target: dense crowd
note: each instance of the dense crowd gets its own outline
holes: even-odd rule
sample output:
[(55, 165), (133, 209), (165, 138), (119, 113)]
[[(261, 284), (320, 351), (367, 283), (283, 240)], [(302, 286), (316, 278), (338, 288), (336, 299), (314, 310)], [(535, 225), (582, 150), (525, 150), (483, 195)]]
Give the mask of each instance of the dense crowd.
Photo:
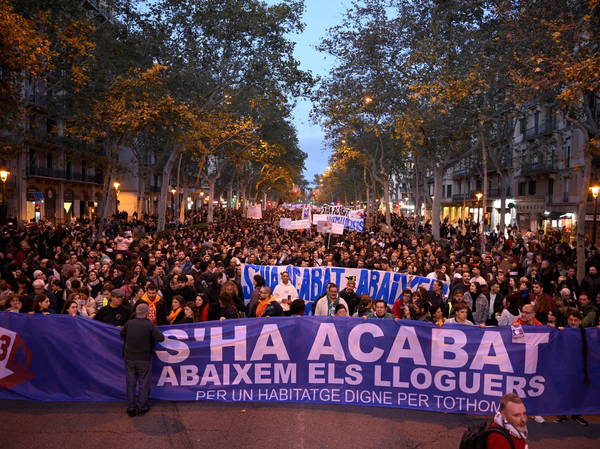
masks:
[[(22, 227), (6, 226), (0, 237), (0, 310), (27, 313), (79, 315), (120, 326), (130, 317), (136, 304), (148, 303), (150, 319), (160, 325), (234, 318), (297, 314), (346, 315), (359, 317), (413, 319), (442, 325), (446, 323), (476, 325), (545, 324), (562, 328), (578, 322), (584, 327), (598, 325), (598, 307), (600, 303), (600, 254), (592, 245), (587, 248), (586, 276), (580, 284), (575, 276), (575, 249), (558, 234), (523, 232), (508, 228), (506, 235), (487, 234), (487, 252), (482, 253), (476, 224), (467, 222), (454, 226), (443, 223), (441, 240), (433, 241), (427, 223), (416, 228), (402, 217), (394, 216), (391, 233), (374, 227), (363, 233), (350, 233), (332, 238), (306, 231), (286, 231), (279, 228), (278, 219), (287, 211), (275, 210), (266, 214), (263, 220), (248, 220), (233, 212), (212, 225), (181, 225), (158, 235), (153, 232), (152, 222), (114, 220), (103, 224), (78, 222), (62, 225), (40, 222)], [(271, 289), (260, 275), (255, 276), (252, 298), (244, 298), (240, 283), (241, 263), (269, 265), (336, 266), (408, 273), (436, 279), (432, 289), (405, 290), (396, 302), (374, 301), (367, 295), (356, 295), (356, 281), (350, 277), (343, 287), (329, 283), (322, 298), (306, 306), (284, 271), (278, 285)], [(449, 284), (449, 295), (443, 295), (444, 283)]]
[[(289, 215), (289, 211), (271, 210), (260, 220), (249, 220), (234, 212), (218, 218), (216, 224), (189, 223), (172, 227), (166, 232), (156, 233), (151, 219), (133, 220), (114, 219), (107, 222), (75, 222), (63, 225), (41, 222), (28, 224), (21, 228), (8, 224), (0, 232), (0, 311), (48, 315), (57, 313), (83, 317), (122, 327), (142, 311), (153, 324), (165, 325), (237, 318), (311, 314), (335, 316), (350, 316), (365, 319), (403, 319), (430, 322), (438, 326), (449, 325), (507, 326), (546, 325), (560, 328), (579, 328), (585, 338), (584, 328), (598, 325), (600, 300), (600, 252), (590, 243), (586, 249), (586, 274), (581, 283), (577, 280), (575, 249), (558, 234), (509, 229), (502, 235), (493, 231), (487, 234), (483, 253), (477, 224), (467, 221), (455, 226), (443, 223), (441, 240), (434, 241), (427, 223), (416, 226), (402, 217), (394, 216), (392, 228), (374, 226), (362, 233), (347, 233), (342, 236), (326, 236), (309, 231), (289, 231), (279, 228), (279, 217)], [(404, 291), (396, 301), (374, 300), (366, 294), (357, 295), (355, 278), (347, 277), (343, 286), (329, 283), (321, 297), (313, 302), (301, 300), (287, 272), (282, 270), (278, 284), (270, 287), (262, 276), (254, 275), (252, 297), (244, 298), (241, 283), (241, 266), (243, 262), (258, 265), (333, 266), (398, 272), (432, 278), (431, 289), (423, 287)], [(588, 425), (580, 415), (574, 415), (573, 420)]]

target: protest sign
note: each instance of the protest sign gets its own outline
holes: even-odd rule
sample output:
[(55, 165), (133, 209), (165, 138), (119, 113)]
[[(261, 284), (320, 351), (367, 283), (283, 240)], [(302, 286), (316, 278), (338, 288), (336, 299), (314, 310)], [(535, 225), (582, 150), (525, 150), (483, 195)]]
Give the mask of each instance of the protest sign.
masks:
[(344, 225), (341, 223), (332, 223), (331, 226), (331, 233), (341, 235), (343, 235), (344, 231)]
[[(600, 358), (590, 356), (584, 365), (583, 347), (596, 348), (600, 346), (600, 329), (587, 329), (585, 347), (579, 329), (560, 330), (544, 326), (526, 326), (524, 338), (514, 343), (509, 327), (493, 328), (453, 325), (440, 328), (430, 323), (404, 320), (369, 320), (335, 317), (272, 317), (267, 320), (258, 318), (206, 322), (160, 327), (167, 338), (157, 346), (153, 361), (151, 398), (170, 401), (291, 402), (392, 407), (443, 412), (492, 415), (497, 409), (499, 400), (505, 393), (515, 392), (524, 399), (528, 413), (551, 415), (596, 414), (600, 411)], [(122, 343), (118, 328), (85, 318), (62, 315), (41, 316), (0, 312), (0, 337), (5, 365), (0, 373), (0, 398), (48, 401), (125, 401), (125, 383)], [(80, 341), (94, 342), (94, 351), (81, 351)]]
[(364, 216), (363, 211), (350, 209), (343, 206), (323, 206), (319, 214), (313, 214), (313, 224), (316, 224), (320, 221), (327, 221), (333, 223), (339, 223), (343, 225), (345, 229), (351, 231), (364, 232)]
[(310, 229), (311, 225), (310, 220), (306, 219), (307, 220), (302, 219), (304, 220), (297, 220), (291, 221), (289, 229), (293, 230)]
[[(286, 271), (290, 274), (290, 281), (298, 290), (300, 299), (314, 301), (325, 293), (326, 285), (330, 282), (335, 283), (341, 291), (345, 288), (348, 276), (356, 279), (357, 295), (366, 294), (375, 299), (383, 299), (390, 304), (402, 296), (402, 291), (406, 289), (415, 290), (420, 287), (432, 291), (434, 279), (401, 273), (364, 269), (340, 267), (299, 267), (290, 265), (286, 266), (273, 266), (241, 264), (241, 281), (244, 297), (250, 299), (253, 288), (252, 280), (255, 274), (259, 274), (266, 280), (266, 284), (273, 288), (279, 281), (281, 272)], [(442, 281), (443, 287), (443, 293), (446, 297), (449, 292), (449, 284)]]
[(262, 219), (262, 212), (261, 205), (251, 205), (253, 206), (248, 206), (247, 211), (247, 218), (258, 219)]
[[(328, 233), (332, 232), (332, 223), (325, 220), (320, 220), (316, 222), (317, 228), (317, 232), (324, 233)], [(313, 216), (316, 217), (318, 216)]]

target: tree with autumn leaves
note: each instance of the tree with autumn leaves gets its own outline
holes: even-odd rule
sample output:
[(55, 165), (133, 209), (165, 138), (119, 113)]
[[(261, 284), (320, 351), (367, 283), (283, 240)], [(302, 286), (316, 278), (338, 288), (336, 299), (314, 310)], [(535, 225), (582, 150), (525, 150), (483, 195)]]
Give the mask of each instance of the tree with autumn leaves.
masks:
[[(1, 60), (3, 73), (10, 73), (14, 78), (3, 77), (2, 101), (15, 103), (15, 115), (24, 103), (18, 91), (23, 76), (44, 80), (49, 89), (52, 112), (65, 126), (62, 141), (71, 148), (83, 148), (102, 155), (99, 167), (104, 171), (103, 218), (108, 216), (114, 196), (110, 189), (116, 176), (126, 168), (118, 163), (118, 154), (127, 146), (134, 154), (138, 166), (132, 169), (140, 176), (138, 199), (139, 209), (149, 174), (160, 174), (162, 181), (158, 228), (164, 228), (169, 181), (175, 177), (177, 185), (195, 177), (189, 167), (196, 167), (196, 181), (204, 178), (211, 188), (211, 208), (216, 188), (225, 184), (230, 196), (235, 179), (238, 191), (247, 191), (245, 197), (250, 198), (252, 192), (271, 191), (283, 195), (300, 181), (305, 155), (298, 148), (294, 128), (288, 125), (291, 109), (285, 96), (305, 93), (312, 82), (311, 75), (300, 70), (292, 54), (293, 47), (284, 34), (301, 29), (302, 2), (296, 1), (269, 6), (257, 1), (180, 0), (176, 2), (161, 0), (146, 2), (143, 8), (129, 0), (113, 2), (114, 20), (101, 22), (89, 18), (80, 4), (63, 0), (32, 1), (28, 0), (2, 1), (2, 20), (12, 26), (2, 29), (2, 44), (7, 50), (19, 42), (18, 57)], [(276, 97), (281, 106), (266, 108), (255, 107), (262, 99)]]
[[(446, 170), (457, 163), (470, 160), (483, 178), (484, 195), (488, 184), (485, 178), (490, 169), (499, 174), (504, 211), (507, 187), (512, 183), (515, 127), (529, 105), (542, 101), (552, 105), (585, 142), (584, 163), (574, 169), (583, 171), (583, 184), (579, 203), (577, 244), (579, 275), (584, 271), (584, 237), (587, 196), (593, 157), (600, 152), (599, 132), (600, 108), (600, 8), (598, 0), (560, 0), (553, 2), (539, 0), (453, 0), (449, 2), (397, 0), (362, 0), (350, 6), (343, 24), (333, 28), (320, 47), (337, 60), (328, 78), (323, 80), (315, 113), (326, 127), (331, 144), (336, 150), (356, 123), (356, 114), (347, 113), (350, 104), (358, 97), (373, 93), (376, 105), (395, 126), (385, 131), (389, 138), (398, 141), (393, 151), (404, 156), (397, 158), (396, 163), (408, 160), (407, 169), (433, 173), (433, 235), (439, 237), (441, 181)], [(561, 145), (559, 133), (554, 133), (548, 145)], [(419, 182), (414, 182), (415, 198), (421, 197)]]
[[(583, 165), (574, 169), (583, 171), (577, 215), (577, 276), (581, 280), (585, 274), (585, 223), (593, 157), (600, 154), (600, 0), (584, 0), (570, 1), (562, 0), (555, 2), (516, 2), (515, 13), (507, 20), (512, 27), (506, 38), (515, 51), (511, 74), (516, 83), (521, 87), (518, 98), (520, 104), (549, 95), (568, 123), (578, 131), (583, 140), (584, 150)], [(522, 52), (516, 50), (524, 47), (528, 51)]]

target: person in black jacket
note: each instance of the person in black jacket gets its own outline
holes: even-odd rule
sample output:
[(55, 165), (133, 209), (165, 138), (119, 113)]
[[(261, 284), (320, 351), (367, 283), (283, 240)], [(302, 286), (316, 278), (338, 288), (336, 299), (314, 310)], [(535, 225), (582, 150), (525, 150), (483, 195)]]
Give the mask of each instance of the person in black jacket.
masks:
[(347, 278), (346, 286), (340, 293), (340, 297), (344, 299), (348, 305), (349, 311), (349, 315), (352, 316), (354, 312), (360, 301), (358, 296), (355, 291), (356, 286), (355, 277), (351, 276)]
[[(149, 412), (149, 397), (151, 382), (151, 359), (155, 342), (164, 341), (165, 337), (155, 325), (147, 318), (149, 308), (145, 302), (137, 306), (135, 310), (135, 318), (128, 321), (121, 331), (121, 337), (125, 340), (124, 349), (124, 354), (126, 373), (126, 386), (128, 403), (127, 414), (131, 417)], [(138, 392), (136, 397), (136, 389)]]
[(123, 302), (125, 294), (121, 289), (113, 289), (111, 293), (110, 303), (99, 310), (94, 317), (95, 320), (120, 327), (124, 326), (131, 314), (130, 308), (124, 305)]

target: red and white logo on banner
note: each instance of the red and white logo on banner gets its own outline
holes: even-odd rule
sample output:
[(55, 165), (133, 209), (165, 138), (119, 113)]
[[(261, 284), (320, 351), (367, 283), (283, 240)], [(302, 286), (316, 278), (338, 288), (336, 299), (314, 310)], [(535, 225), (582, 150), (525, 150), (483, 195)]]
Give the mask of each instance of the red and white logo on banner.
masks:
[(30, 370), (30, 366), (32, 354), (30, 349), (26, 346), (24, 342), (16, 333), (5, 328), (0, 327), (0, 387), (10, 389), (16, 385), (34, 377)]

